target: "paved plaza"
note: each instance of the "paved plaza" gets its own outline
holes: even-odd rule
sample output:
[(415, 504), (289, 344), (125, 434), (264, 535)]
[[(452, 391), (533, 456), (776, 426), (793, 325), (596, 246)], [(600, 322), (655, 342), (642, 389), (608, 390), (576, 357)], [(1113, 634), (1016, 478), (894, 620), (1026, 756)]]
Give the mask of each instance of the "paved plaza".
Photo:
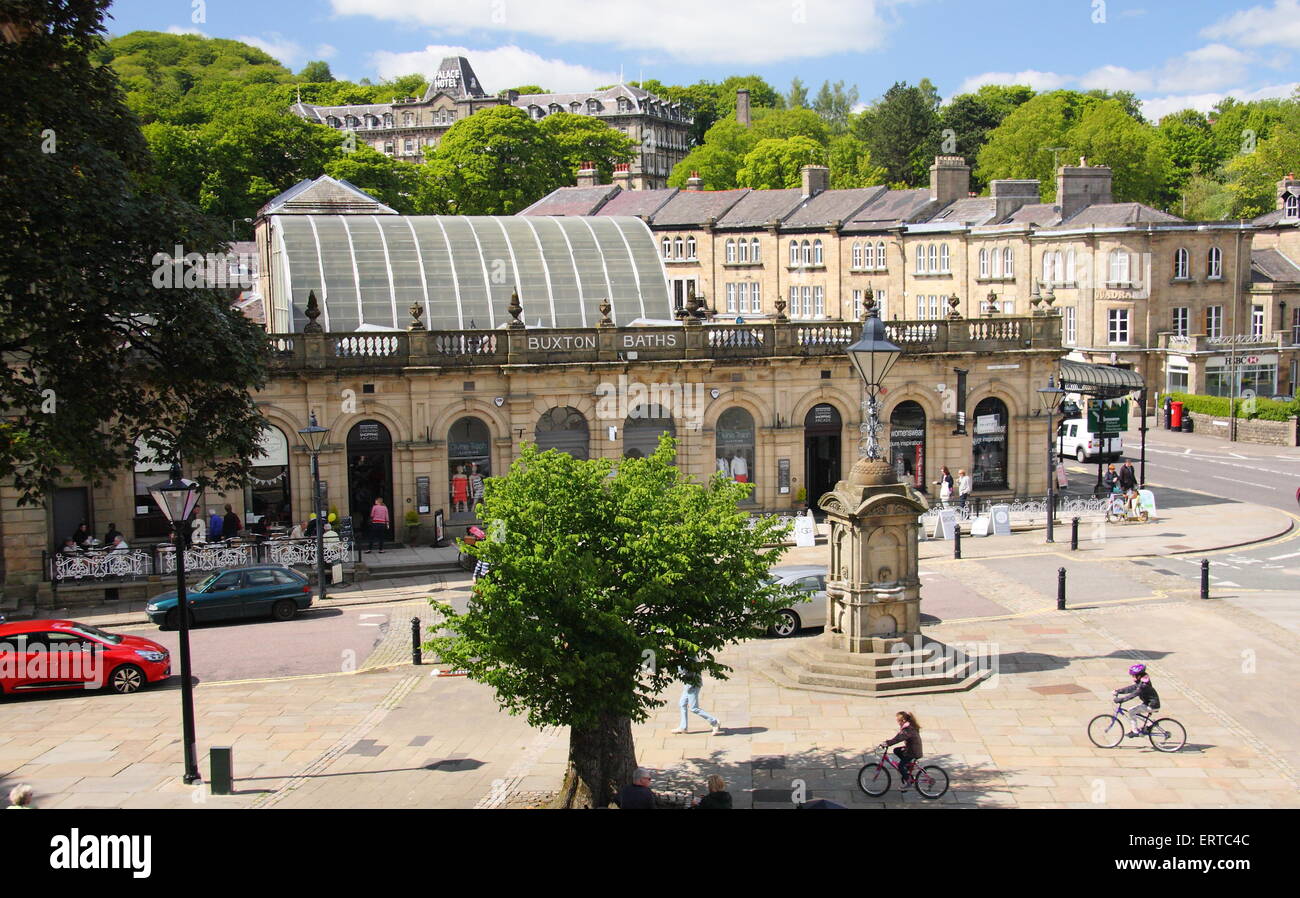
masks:
[[(721, 659), (735, 670), (729, 681), (706, 680), (701, 704), (724, 722), (724, 735), (708, 735), (702, 719), (692, 718), (692, 733), (678, 735), (677, 691), (634, 733), (640, 764), (656, 769), (655, 789), (700, 793), (711, 772), (725, 777), (739, 807), (789, 807), (796, 798), (829, 798), (854, 807), (1300, 807), (1300, 730), (1292, 685), (1300, 679), (1300, 634), (1294, 626), (1293, 593), (1216, 587), (1211, 601), (1199, 600), (1196, 579), (1200, 557), (1223, 558), (1216, 545), (1250, 540), (1283, 553), (1295, 539), (1287, 513), (1234, 503), (1173, 509), (1157, 524), (1090, 530), (1077, 552), (1043, 543), (1041, 530), (964, 542), (961, 561), (942, 540), (921, 543), (925, 636), (980, 653), (993, 661), (997, 675), (970, 692), (881, 699), (782, 688), (765, 674), (792, 648), (821, 638), (817, 629), (788, 640), (757, 639), (726, 649)], [(520, 807), (557, 788), (564, 772), (567, 730), (537, 730), (499, 710), (488, 687), (410, 663), (409, 618), (425, 614), (424, 595), (464, 602), (463, 578), (418, 582), (376, 581), (328, 601), (384, 605), (388, 618), (386, 633), (353, 671), (309, 676), (201, 683), (195, 691), (202, 769), (212, 746), (234, 747), (236, 794), (224, 797), (181, 784), (180, 691), (173, 685), (130, 696), (71, 694), (21, 697), (0, 704), (0, 785), (32, 783), (40, 807), (334, 808), (355, 807)], [(1151, 665), (1166, 714), (1186, 725), (1189, 744), (1178, 754), (1156, 753), (1146, 740), (1127, 740), (1114, 750), (1097, 749), (1084, 730), (1138, 659)], [(949, 770), (953, 788), (937, 803), (894, 791), (870, 800), (853, 786), (866, 750), (894, 732), (893, 713), (912, 709), (923, 725), (927, 760)], [(122, 611), (109, 609), (83, 619), (108, 626), (139, 620)], [(1057, 568), (1068, 568), (1069, 609), (1056, 610)], [(790, 550), (787, 562), (823, 561), (826, 546)]]

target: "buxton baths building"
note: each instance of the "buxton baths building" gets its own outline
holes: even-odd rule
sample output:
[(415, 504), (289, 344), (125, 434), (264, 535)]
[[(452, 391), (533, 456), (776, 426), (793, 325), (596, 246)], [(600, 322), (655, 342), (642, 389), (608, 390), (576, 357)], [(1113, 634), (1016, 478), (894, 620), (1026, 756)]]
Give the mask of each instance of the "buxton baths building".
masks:
[[(314, 412), (331, 433), (320, 459), (327, 506), (361, 521), (376, 495), (387, 499), (401, 540), (405, 513), (415, 510), (429, 535), (435, 512), (444, 511), (448, 535), (460, 534), (474, 518), (463, 478), (504, 473), (526, 440), (584, 457), (619, 457), (652, 451), (662, 431), (677, 437), (682, 471), (702, 481), (716, 472), (753, 484), (753, 511), (787, 512), (816, 504), (858, 457), (865, 390), (843, 351), (862, 331), (854, 319), (816, 320), (777, 301), (767, 319), (751, 323), (712, 315), (697, 296), (677, 310), (656, 235), (636, 216), (404, 217), (342, 181), (305, 181), (263, 207), (255, 228), (260, 261), (259, 286), (275, 351), (272, 379), (256, 399), (268, 424), (265, 449), (243, 494), (203, 497), (207, 508), (230, 502), (248, 520), (303, 521), (313, 506), (309, 458), (296, 433)], [(905, 351), (883, 388), (880, 439), (899, 475), (932, 494), (941, 465), (972, 472), (977, 498), (1044, 493), (1047, 431), (1037, 394), (1061, 359), (1060, 316), (1043, 310), (982, 320), (951, 307), (947, 317), (888, 321), (888, 333)], [(98, 534), (113, 521), (133, 546), (163, 538), (166, 528), (146, 489), (167, 475), (159, 464), (142, 457), (135, 471), (99, 487), (70, 481), (43, 509), (17, 509), (11, 489), (1, 492), (7, 588), (33, 591), (41, 576), (41, 556), (85, 519)]]

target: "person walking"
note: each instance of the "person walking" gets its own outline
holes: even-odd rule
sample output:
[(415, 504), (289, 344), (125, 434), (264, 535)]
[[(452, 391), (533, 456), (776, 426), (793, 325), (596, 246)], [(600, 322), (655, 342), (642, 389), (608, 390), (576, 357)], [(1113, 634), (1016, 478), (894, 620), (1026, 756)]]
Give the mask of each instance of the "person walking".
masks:
[(1138, 484), (1136, 473), (1131, 462), (1126, 459), (1120, 469), (1118, 473), (1121, 490), (1126, 493), (1137, 488)]
[(1110, 464), (1103, 479), (1103, 484), (1107, 494), (1117, 494), (1121, 492), (1119, 477), (1114, 464)]
[(934, 483), (939, 489), (939, 498), (941, 507), (945, 508), (949, 506), (952, 497), (954, 482), (951, 474), (949, 470), (946, 466), (941, 466), (941, 478)]
[(700, 707), (699, 698), (702, 687), (702, 679), (700, 674), (688, 671), (684, 669), (679, 669), (678, 676), (684, 686), (682, 694), (679, 700), (680, 714), (680, 727), (671, 732), (675, 734), (684, 734), (688, 732), (688, 712), (696, 714), (706, 720), (712, 727), (712, 735), (720, 735), (722, 731), (719, 720)]
[(29, 785), (23, 784), (12, 789), (9, 794), (9, 799), (10, 803), (7, 809), (32, 809), (31, 801), (33, 796), (33, 788)]
[(229, 539), (237, 537), (243, 528), (239, 516), (235, 513), (231, 504), (228, 503), (224, 506), (226, 513), (222, 521), (220, 538), (225, 539)]
[(375, 545), (378, 544), (380, 555), (384, 552), (384, 545), (390, 520), (389, 510), (382, 497), (376, 497), (370, 511), (369, 528), (369, 539), (367, 553), (373, 550)]
[[(209, 509), (208, 532), (208, 539), (212, 542), (218, 542), (223, 538), (224, 520), (216, 507)], [(106, 543), (110, 541), (106, 539)]]
[(958, 485), (959, 508), (964, 509), (967, 507), (968, 500), (972, 491), (972, 479), (964, 469), (959, 470)]
[(707, 777), (708, 794), (699, 800), (695, 807), (699, 809), (733, 809), (733, 802), (731, 794), (726, 789), (726, 784), (723, 778), (716, 773)]

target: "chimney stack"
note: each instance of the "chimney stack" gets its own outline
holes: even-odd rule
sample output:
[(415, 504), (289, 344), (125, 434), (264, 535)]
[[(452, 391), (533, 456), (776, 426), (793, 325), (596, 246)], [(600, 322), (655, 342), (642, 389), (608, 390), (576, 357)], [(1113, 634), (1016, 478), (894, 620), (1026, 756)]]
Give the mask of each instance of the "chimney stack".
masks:
[(632, 190), (632, 174), (630, 170), (630, 164), (626, 163), (615, 164), (611, 183), (623, 190)]
[(805, 199), (810, 198), (828, 189), (829, 183), (829, 167), (817, 165), (806, 165), (801, 168), (802, 195)]
[(697, 171), (692, 171), (686, 183), (686, 189), (689, 191), (703, 191), (703, 183)]
[(990, 182), (990, 194), (995, 202), (994, 222), (1003, 221), (1023, 206), (1029, 204), (1036, 204), (1040, 202), (1040, 183), (1038, 179), (998, 179)]
[(581, 168), (577, 171), (576, 180), (577, 187), (594, 187), (599, 185), (599, 178), (598, 171), (594, 162), (583, 162)]
[(930, 170), (930, 198), (942, 208), (959, 199), (967, 198), (970, 188), (970, 168), (962, 156), (936, 156)]
[(1293, 173), (1288, 173), (1283, 179), (1277, 182), (1276, 189), (1276, 208), (1284, 211), (1287, 197), (1293, 193), (1300, 192), (1297, 188), (1300, 188)]
[(750, 111), (750, 90), (741, 88), (737, 90), (736, 107), (736, 120), (741, 124), (745, 126), (749, 126), (751, 122)]
[(1112, 169), (1107, 166), (1088, 166), (1086, 158), (1081, 157), (1079, 167), (1061, 166), (1057, 172), (1057, 191), (1056, 204), (1060, 207), (1062, 221), (1066, 221), (1088, 206), (1096, 204), (1112, 204)]

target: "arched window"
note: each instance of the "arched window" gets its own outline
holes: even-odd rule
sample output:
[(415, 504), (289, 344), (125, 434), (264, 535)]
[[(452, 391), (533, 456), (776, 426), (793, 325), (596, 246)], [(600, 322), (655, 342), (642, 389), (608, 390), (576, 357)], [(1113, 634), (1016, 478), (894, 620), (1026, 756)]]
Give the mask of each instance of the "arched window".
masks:
[(750, 261), (756, 264), (761, 262), (760, 247), (760, 242), (758, 238), (752, 238), (750, 242)]
[(1209, 250), (1208, 257), (1207, 276), (1211, 278), (1218, 278), (1222, 277), (1222, 252), (1218, 247), (1214, 247)]
[(887, 267), (887, 261), (886, 259), (885, 244), (881, 241), (877, 243), (876, 252), (876, 269), (883, 269)]
[(974, 431), (972, 441), (972, 485), (974, 489), (1001, 489), (1006, 487), (1008, 482), (1008, 426), (1009, 418), (1005, 402), (995, 397), (987, 397), (977, 404), (974, 411)]
[(364, 127), (368, 129), (371, 129), (379, 127), (380, 121), (378, 117), (372, 114), (367, 114), (363, 117)]
[(290, 501), (289, 464), (289, 446), (285, 433), (276, 426), (267, 424), (258, 443), (262, 453), (249, 459), (250, 466), (244, 499), (247, 523), (271, 525), (293, 521), (293, 516)]
[(1066, 270), (1064, 266), (1064, 257), (1061, 251), (1054, 252), (1054, 268), (1058, 282), (1063, 283), (1067, 281), (1066, 274)]
[(928, 271), (932, 273), (938, 271), (937, 258), (937, 246), (931, 243), (928, 248)]
[(624, 422), (623, 436), (624, 458), (634, 458), (645, 457), (657, 450), (660, 433), (666, 433), (671, 437), (675, 437), (675, 423), (665, 409), (656, 404), (643, 404), (634, 408)]
[(531, 117), (536, 120), (543, 117), (543, 111), (540, 106), (533, 104), (528, 107), (528, 110)]
[(1129, 283), (1129, 253), (1118, 250), (1112, 250), (1109, 255), (1110, 283)]
[(556, 103), (551, 103), (548, 107), (548, 111), (552, 114), (559, 113), (563, 111), (563, 107)]
[(326, 117), (326, 124), (330, 127), (338, 129), (338, 128), (342, 128), (343, 124), (340, 119), (332, 115)]
[(915, 273), (919, 274), (924, 272), (925, 249), (923, 245), (918, 244), (915, 248)]
[(1055, 282), (1055, 274), (1053, 266), (1054, 256), (1052, 252), (1044, 251), (1042, 258), (1042, 281), (1047, 284), (1051, 284)]
[(891, 463), (900, 481), (909, 482), (922, 491), (926, 491), (927, 485), (924, 471), (925, 467), (926, 419), (924, 409), (915, 401), (907, 400), (898, 404), (891, 413), (889, 419), (890, 428), (889, 441)]
[(573, 114), (580, 114), (581, 106), (579, 102), (575, 100), (569, 104), (570, 108), (570, 112)]
[(1289, 218), (1293, 218), (1300, 217), (1300, 196), (1293, 194), (1288, 194), (1284, 201), (1284, 217)]
[(737, 254), (737, 261), (741, 263), (747, 263), (749, 260), (748, 241), (742, 238), (738, 241)]
[(987, 249), (981, 249), (978, 256), (979, 274), (980, 279), (989, 277), (989, 261)]
[(596, 99), (592, 98), (587, 100), (587, 113), (593, 115), (597, 113), (601, 110), (601, 104)]
[(683, 254), (684, 248), (684, 242), (680, 236), (674, 239), (674, 258), (680, 260), (685, 258)]
[(535, 429), (535, 439), (538, 449), (543, 451), (554, 449), (564, 452), (576, 459), (585, 460), (589, 458), (589, 426), (586, 418), (578, 410), (571, 407), (555, 407), (544, 413), (539, 419)]
[(697, 253), (697, 248), (696, 239), (692, 236), (687, 238), (687, 258), (693, 260), (697, 258), (696, 251)]
[(995, 247), (990, 250), (990, 274), (992, 278), (1002, 278), (1002, 269), (1001, 250)]
[(946, 273), (950, 272), (950, 252), (949, 247), (946, 243), (941, 245), (940, 250), (940, 271)]
[(1012, 248), (1008, 247), (1003, 249), (1003, 278), (1014, 278), (1014, 252)]
[(473, 515), (475, 503), (483, 497), (479, 482), (490, 475), (490, 431), (486, 423), (476, 417), (462, 417), (453, 424), (447, 436), (447, 447), (449, 467), (449, 486), (452, 514)]
[(345, 115), (345, 123), (348, 128), (353, 129), (358, 129), (360, 126), (360, 121), (355, 115)]
[(1076, 273), (1075, 250), (1072, 248), (1066, 252), (1064, 277), (1066, 283), (1072, 284), (1076, 282)]
[(800, 243), (802, 263), (807, 266), (812, 263), (812, 259), (811, 246), (809, 241), (805, 240)]
[(663, 259), (667, 260), (671, 258), (672, 246), (671, 239), (665, 236), (662, 240), (662, 255)]
[(799, 264), (799, 249), (797, 241), (791, 240), (789, 243), (789, 265), (793, 267)]
[(816, 239), (813, 243), (813, 261), (815, 265), (823, 265), (823, 245), (821, 239)]
[(861, 243), (855, 242), (852, 247), (851, 267), (856, 269), (864, 267), (862, 247)]
[(1180, 248), (1176, 250), (1174, 263), (1174, 278), (1179, 279), (1185, 279), (1189, 277), (1189, 254), (1187, 248)]
[(725, 259), (726, 263), (736, 263), (736, 252), (735, 241), (732, 239), (728, 239), (725, 244)]
[(413, 112), (408, 111), (403, 113), (403, 126), (409, 126), (415, 124), (415, 116)]
[[(744, 408), (734, 407), (726, 410), (719, 416), (715, 429), (716, 471), (725, 478), (743, 483), (753, 483), (756, 470), (755, 461), (755, 427), (752, 415)], [(747, 501), (754, 502), (758, 498), (752, 491)]]

